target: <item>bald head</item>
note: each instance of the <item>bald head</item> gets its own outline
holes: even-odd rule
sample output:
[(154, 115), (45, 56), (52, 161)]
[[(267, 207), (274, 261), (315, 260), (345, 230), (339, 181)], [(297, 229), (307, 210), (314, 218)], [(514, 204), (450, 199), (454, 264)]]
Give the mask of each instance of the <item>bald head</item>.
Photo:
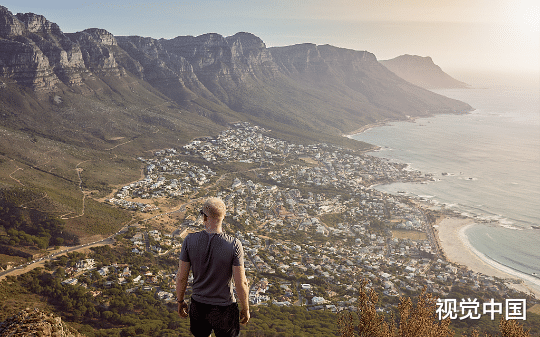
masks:
[(216, 219), (222, 220), (225, 216), (226, 212), (226, 207), (224, 203), (220, 198), (213, 197), (208, 199), (207, 199), (203, 205), (202, 209), (205, 214), (209, 217)]

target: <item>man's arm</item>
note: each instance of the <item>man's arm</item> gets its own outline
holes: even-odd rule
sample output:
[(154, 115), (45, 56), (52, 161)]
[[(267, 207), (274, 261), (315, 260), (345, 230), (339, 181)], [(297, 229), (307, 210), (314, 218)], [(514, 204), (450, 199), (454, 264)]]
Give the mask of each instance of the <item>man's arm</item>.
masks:
[(190, 269), (190, 262), (187, 262), (180, 260), (179, 267), (176, 278), (176, 292), (178, 303), (178, 312), (181, 317), (188, 317), (187, 307), (187, 303), (184, 301), (184, 297), (187, 286), (189, 273)]
[(250, 318), (249, 307), (249, 300), (248, 295), (249, 291), (248, 284), (245, 274), (245, 270), (243, 266), (233, 266), (233, 276), (235, 284), (237, 294), (242, 308), (240, 314), (240, 324), (247, 324)]

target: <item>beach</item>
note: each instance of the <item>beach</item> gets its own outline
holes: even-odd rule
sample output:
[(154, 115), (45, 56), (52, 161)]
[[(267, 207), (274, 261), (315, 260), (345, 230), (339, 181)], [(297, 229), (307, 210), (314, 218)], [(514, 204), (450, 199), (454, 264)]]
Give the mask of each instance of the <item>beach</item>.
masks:
[(538, 300), (540, 297), (540, 282), (532, 276), (521, 273), (501, 265), (496, 262), (491, 260), (484, 255), (473, 248), (467, 239), (465, 232), (468, 227), (474, 225), (474, 220), (469, 218), (445, 217), (437, 223), (434, 227), (436, 233), (447, 260), (460, 265), (465, 266), (471, 270), (486, 275), (505, 279), (520, 280), (524, 282), (517, 284), (510, 282), (506, 282), (507, 285), (519, 291), (529, 293), (533, 293)]

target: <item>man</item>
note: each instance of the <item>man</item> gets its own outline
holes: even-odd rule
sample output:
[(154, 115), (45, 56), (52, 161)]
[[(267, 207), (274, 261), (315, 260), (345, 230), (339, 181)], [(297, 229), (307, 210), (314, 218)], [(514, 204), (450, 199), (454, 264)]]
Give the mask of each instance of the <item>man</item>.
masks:
[[(178, 312), (181, 317), (188, 317), (188, 306), (184, 299), (190, 268), (193, 273), (193, 278), (191, 302), (189, 308), (190, 330), (195, 337), (207, 337), (214, 331), (216, 337), (227, 336), (238, 336), (240, 331), (240, 323), (245, 324), (250, 320), (248, 297), (248, 285), (244, 268), (244, 257), (242, 245), (239, 240), (224, 233), (222, 229), (222, 222), (226, 212), (226, 206), (220, 198), (209, 198), (205, 202), (200, 212), (203, 217), (205, 230), (188, 235), (182, 244), (179, 267), (176, 279), (176, 289), (178, 304)], [(240, 314), (233, 292), (232, 279), (236, 285), (236, 291), (242, 308)]]

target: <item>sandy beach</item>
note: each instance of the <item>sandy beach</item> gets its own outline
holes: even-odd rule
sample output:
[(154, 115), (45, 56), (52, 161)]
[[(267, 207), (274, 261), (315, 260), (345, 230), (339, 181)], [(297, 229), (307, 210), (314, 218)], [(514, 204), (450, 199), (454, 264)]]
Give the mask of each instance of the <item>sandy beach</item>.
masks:
[(532, 292), (536, 298), (540, 298), (540, 283), (531, 276), (519, 273), (511, 269), (501, 265), (491, 260), (477, 251), (470, 245), (464, 232), (470, 226), (474, 224), (474, 220), (460, 218), (446, 217), (434, 226), (445, 255), (448, 260), (457, 264), (465, 266), (472, 270), (487, 275), (507, 279), (516, 279), (524, 281), (520, 284), (506, 283), (510, 286), (520, 291), (528, 293)]

